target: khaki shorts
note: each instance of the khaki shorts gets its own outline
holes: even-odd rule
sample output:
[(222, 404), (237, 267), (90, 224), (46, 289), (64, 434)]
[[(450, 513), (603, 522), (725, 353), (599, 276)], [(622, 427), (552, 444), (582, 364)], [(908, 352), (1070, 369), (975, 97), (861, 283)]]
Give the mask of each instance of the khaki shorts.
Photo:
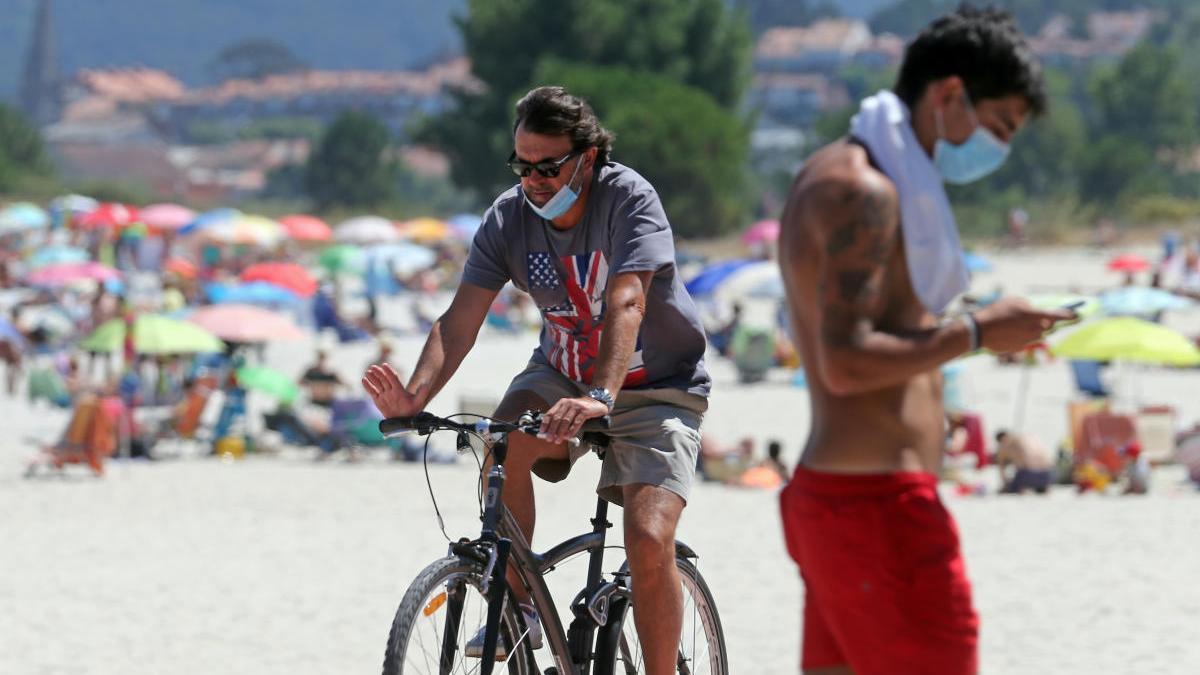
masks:
[[(700, 445), (700, 425), (708, 404), (707, 398), (677, 389), (624, 390), (618, 394), (607, 433), (612, 441), (603, 459), (597, 494), (618, 506), (622, 503), (622, 486), (639, 483), (662, 487), (680, 496), (686, 502), (693, 484)], [(548, 365), (530, 362), (524, 371), (517, 375), (509, 386), (505, 397), (520, 391), (532, 392), (552, 407), (559, 399), (585, 396), (589, 386), (575, 382)], [(590, 451), (589, 447), (581, 445), (569, 448), (569, 461), (539, 461), (533, 472), (545, 480), (557, 482), (566, 477), (575, 461)]]

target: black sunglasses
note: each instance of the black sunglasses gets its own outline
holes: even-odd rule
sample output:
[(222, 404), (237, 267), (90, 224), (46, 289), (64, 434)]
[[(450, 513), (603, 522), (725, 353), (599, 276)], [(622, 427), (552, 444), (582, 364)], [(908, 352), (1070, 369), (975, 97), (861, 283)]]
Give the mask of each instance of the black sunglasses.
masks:
[(559, 160), (545, 160), (533, 163), (517, 159), (515, 150), (507, 161), (508, 166), (519, 178), (527, 178), (535, 169), (542, 177), (553, 178), (558, 176), (564, 164), (579, 153), (573, 150)]

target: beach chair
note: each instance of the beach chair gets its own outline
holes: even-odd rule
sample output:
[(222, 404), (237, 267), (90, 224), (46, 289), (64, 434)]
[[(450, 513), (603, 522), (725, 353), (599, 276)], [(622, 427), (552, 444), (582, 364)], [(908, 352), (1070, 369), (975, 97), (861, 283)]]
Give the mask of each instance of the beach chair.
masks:
[(28, 468), (26, 476), (34, 474), (38, 466), (51, 466), (61, 471), (67, 464), (86, 464), (97, 477), (104, 475), (104, 460), (114, 454), (118, 446), (119, 436), (118, 424), (123, 406), (114, 396), (107, 399), (90, 395), (82, 395), (76, 402), (66, 429), (58, 442), (51, 446), (44, 447), (40, 456)]
[(1135, 417), (1135, 425), (1137, 438), (1142, 448), (1142, 453), (1151, 464), (1155, 465), (1170, 462), (1175, 451), (1175, 438), (1176, 412), (1172, 406), (1147, 406), (1140, 409)]
[(195, 379), (186, 391), (182, 399), (172, 407), (168, 416), (160, 422), (152, 440), (155, 446), (164, 442), (196, 446), (201, 444), (206, 440), (202, 438), (201, 427), (204, 412), (217, 386), (217, 378), (212, 375), (205, 375)]
[(1111, 394), (1101, 378), (1102, 364), (1096, 361), (1073, 360), (1070, 361), (1077, 389), (1086, 396), (1093, 398), (1107, 398)]
[(1103, 411), (1086, 416), (1082, 423), (1082, 445), (1076, 448), (1074, 460), (1077, 467), (1087, 463), (1095, 463), (1104, 468), (1114, 480), (1121, 474), (1127, 462), (1126, 456), (1121, 451), (1138, 440), (1133, 416), (1117, 414), (1107, 411)]

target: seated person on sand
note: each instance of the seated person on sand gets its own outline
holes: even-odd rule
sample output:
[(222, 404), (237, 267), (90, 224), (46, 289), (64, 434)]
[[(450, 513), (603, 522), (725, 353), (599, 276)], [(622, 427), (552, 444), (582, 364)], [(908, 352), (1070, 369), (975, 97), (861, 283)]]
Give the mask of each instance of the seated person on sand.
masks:
[(736, 484), (745, 487), (773, 489), (781, 486), (788, 481), (788, 473), (780, 458), (782, 447), (779, 441), (773, 440), (768, 443), (768, 456), (749, 467), (738, 477)]
[(316, 356), (316, 362), (306, 370), (301, 379), (300, 384), (308, 390), (310, 403), (326, 408), (332, 407), (338, 388), (346, 386), (336, 371), (328, 365), (328, 352), (324, 349), (318, 349)]
[(709, 434), (705, 433), (701, 436), (699, 463), (698, 470), (705, 480), (729, 483), (737, 481), (750, 464), (754, 453), (754, 440), (749, 437), (742, 438), (736, 446), (723, 446)]
[[(995, 436), (997, 443), (996, 462), (1000, 471), (1002, 483), (1001, 493), (1018, 494), (1030, 490), (1040, 494), (1046, 493), (1054, 478), (1054, 459), (1045, 445), (1032, 436), (1000, 430)], [(1007, 475), (1009, 466), (1013, 467), (1012, 476)]]

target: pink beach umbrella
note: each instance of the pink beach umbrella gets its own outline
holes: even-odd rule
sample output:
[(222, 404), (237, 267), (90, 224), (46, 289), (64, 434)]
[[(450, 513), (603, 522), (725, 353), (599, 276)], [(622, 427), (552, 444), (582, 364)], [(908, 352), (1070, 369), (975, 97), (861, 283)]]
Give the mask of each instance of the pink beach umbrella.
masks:
[(171, 231), (180, 229), (194, 220), (197, 214), (192, 210), (180, 205), (171, 203), (152, 204), (142, 209), (140, 213), (140, 220), (150, 227), (162, 231)]
[(65, 263), (48, 265), (29, 274), (27, 280), (30, 284), (46, 286), (60, 286), (79, 281), (90, 280), (101, 282), (120, 278), (120, 274), (117, 270), (97, 262), (83, 262), (81, 263)]
[(294, 214), (280, 218), (279, 221), (290, 238), (297, 241), (325, 242), (331, 240), (333, 236), (332, 229), (322, 220), (314, 216), (301, 214)]
[(761, 220), (750, 226), (742, 235), (741, 240), (743, 244), (748, 246), (763, 243), (772, 243), (778, 240), (780, 231), (780, 223), (776, 220)]
[(302, 297), (312, 296), (316, 291), (318, 285), (317, 281), (307, 269), (296, 263), (259, 263), (251, 265), (242, 272), (240, 279), (245, 282), (260, 281), (277, 285), (287, 289)]
[(285, 315), (276, 312), (245, 304), (225, 304), (208, 306), (197, 310), (187, 317), (188, 320), (199, 325), (215, 335), (227, 341), (255, 343), (277, 340), (292, 340), (304, 337), (305, 333)]

